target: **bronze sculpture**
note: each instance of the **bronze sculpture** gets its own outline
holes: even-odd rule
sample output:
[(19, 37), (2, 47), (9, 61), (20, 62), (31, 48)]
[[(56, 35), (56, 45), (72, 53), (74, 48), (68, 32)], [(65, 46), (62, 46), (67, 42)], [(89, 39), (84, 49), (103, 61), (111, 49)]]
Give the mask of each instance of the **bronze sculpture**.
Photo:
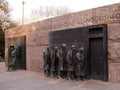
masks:
[(44, 67), (44, 72), (45, 76), (49, 76), (50, 68), (50, 49), (51, 48), (47, 47), (45, 52), (43, 52), (43, 56), (44, 64), (43, 69)]
[(63, 78), (63, 76), (65, 71), (65, 67), (64, 63), (65, 65), (66, 53), (66, 44), (62, 44), (61, 48), (59, 48), (57, 54), (59, 62), (58, 67), (58, 78)]
[(81, 81), (85, 74), (84, 69), (84, 48), (82, 46), (81, 49), (80, 47), (76, 53), (76, 59), (75, 66), (76, 66), (75, 70), (75, 74), (78, 81)]
[[(79, 81), (81, 81), (85, 76), (85, 69), (84, 60), (85, 62), (84, 48), (82, 47), (78, 49), (77, 48), (75, 45), (72, 45), (71, 47), (67, 47), (66, 44), (62, 44), (61, 47), (58, 48), (58, 46), (54, 46), (48, 47), (47, 48), (45, 52), (43, 52), (44, 68), (44, 72), (46, 76), (48, 76), (52, 77), (57, 76), (59, 78), (64, 78), (64, 77), (68, 79), (68, 80), (75, 79), (75, 78)], [(69, 48), (69, 50), (67, 49)]]
[(55, 49), (55, 74), (54, 72), (55, 76), (58, 76), (58, 71), (59, 59), (57, 54), (58, 52), (58, 47), (56, 45), (54, 49)]
[(51, 48), (50, 51), (50, 76), (53, 77), (55, 72), (55, 52), (54, 48)]
[(66, 57), (67, 71), (67, 79), (70, 80), (74, 78), (74, 61), (75, 63), (74, 59), (75, 60), (74, 56), (73, 52), (74, 54), (73, 50), (75, 49), (75, 45), (72, 45), (70, 49), (71, 50), (68, 50)]
[(9, 55), (10, 59), (8, 65), (8, 71), (16, 70), (18, 68), (19, 58), (19, 48), (16, 44), (15, 46), (10, 46), (9, 51), (10, 52)]

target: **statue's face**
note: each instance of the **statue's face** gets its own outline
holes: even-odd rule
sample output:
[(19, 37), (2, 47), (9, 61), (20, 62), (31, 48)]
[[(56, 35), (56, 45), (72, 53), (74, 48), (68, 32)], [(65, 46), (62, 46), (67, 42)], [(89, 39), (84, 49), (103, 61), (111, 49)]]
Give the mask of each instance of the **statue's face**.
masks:
[(71, 49), (75, 49), (75, 45), (73, 45), (72, 44)]
[(14, 48), (17, 49), (18, 49), (18, 45), (15, 45)]
[(70, 46), (73, 48), (75, 48), (75, 45)]
[(10, 46), (10, 50), (13, 50), (14, 49), (13, 45), (11, 48)]
[(63, 47), (67, 45), (63, 43), (62, 45)]
[(58, 48), (56, 45), (55, 47), (56, 51)]
[(83, 53), (84, 52), (84, 48), (80, 48), (80, 52)]
[(80, 59), (80, 52), (77, 52), (76, 55), (76, 57), (79, 61)]

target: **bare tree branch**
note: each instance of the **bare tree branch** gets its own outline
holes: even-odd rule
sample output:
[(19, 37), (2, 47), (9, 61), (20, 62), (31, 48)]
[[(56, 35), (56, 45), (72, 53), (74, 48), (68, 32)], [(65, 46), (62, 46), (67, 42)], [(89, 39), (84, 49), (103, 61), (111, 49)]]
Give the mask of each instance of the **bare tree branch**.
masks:
[(69, 8), (65, 7), (55, 7), (57, 8), (49, 6), (44, 6), (46, 7), (39, 7), (38, 9), (34, 9), (31, 11), (31, 15), (29, 21), (29, 22), (33, 22), (38, 21), (40, 20), (49, 18), (63, 15), (70, 13), (71, 11)]

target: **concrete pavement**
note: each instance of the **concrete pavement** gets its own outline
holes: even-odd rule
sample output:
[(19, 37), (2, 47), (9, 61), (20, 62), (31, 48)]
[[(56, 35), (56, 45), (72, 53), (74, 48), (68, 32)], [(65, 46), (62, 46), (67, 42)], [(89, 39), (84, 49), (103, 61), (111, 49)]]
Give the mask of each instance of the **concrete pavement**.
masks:
[(0, 90), (120, 90), (120, 83), (105, 82), (97, 80), (88, 80), (81, 82), (74, 81), (70, 81), (63, 79), (50, 78), (44, 77), (44, 75), (38, 72), (27, 71), (19, 70), (11, 72), (6, 72), (5, 69), (4, 70), (0, 70)]

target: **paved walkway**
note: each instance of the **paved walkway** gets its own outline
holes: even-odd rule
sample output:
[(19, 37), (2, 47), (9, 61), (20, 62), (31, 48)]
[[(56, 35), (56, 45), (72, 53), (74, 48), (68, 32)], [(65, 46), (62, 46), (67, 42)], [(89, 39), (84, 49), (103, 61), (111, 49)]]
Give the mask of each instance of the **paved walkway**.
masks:
[[(120, 83), (115, 83), (99, 81), (93, 80), (89, 80), (81, 82), (74, 81), (70, 81), (63, 79), (48, 78), (44, 77), (41, 73), (37, 72), (27, 71), (19, 70), (11, 72), (6, 72), (5, 69), (3, 70), (0, 70), (0, 90), (120, 90)], [(0, 68), (1, 69), (1, 66)]]
[(5, 63), (4, 62), (0, 62), (0, 75), (1, 73), (1, 72), (5, 72)]

